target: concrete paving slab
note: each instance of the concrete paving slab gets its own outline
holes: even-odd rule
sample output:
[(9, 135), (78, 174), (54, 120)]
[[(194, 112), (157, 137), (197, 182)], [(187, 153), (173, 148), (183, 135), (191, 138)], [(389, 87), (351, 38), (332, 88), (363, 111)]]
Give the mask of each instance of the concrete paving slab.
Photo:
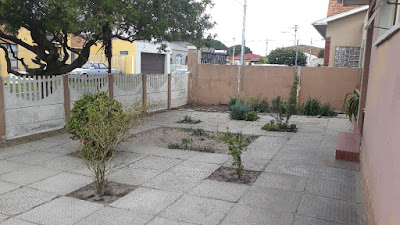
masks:
[(358, 162), (351, 162), (340, 160), (336, 160), (335, 157), (334, 151), (332, 151), (332, 155), (330, 155), (323, 153), (318, 153), (312, 163), (313, 164), (322, 166), (327, 167), (341, 168), (344, 169), (355, 170), (359, 171), (360, 169), (360, 163)]
[(147, 225), (194, 225), (193, 223), (189, 223), (180, 221), (173, 220), (161, 217), (155, 217), (154, 219), (150, 221)]
[(142, 185), (142, 186), (161, 190), (166, 190), (178, 192), (185, 192), (191, 189), (200, 183), (204, 178), (205, 177), (193, 178), (195, 177), (182, 176), (176, 173), (169, 171), (167, 171), (160, 174), (154, 178), (147, 182)]
[(81, 148), (81, 144), (79, 142), (73, 141), (75, 142), (67, 142), (67, 143), (56, 146), (49, 148), (41, 150), (40, 151), (48, 152), (63, 155), (69, 154), (77, 151)]
[(239, 201), (240, 204), (250, 205), (254, 207), (270, 209), (276, 211), (292, 213), (296, 212), (302, 194), (301, 193), (285, 191), (267, 188), (257, 186), (253, 186)]
[(345, 183), (350, 182), (354, 182), (359, 178), (361, 177), (360, 172), (355, 170), (350, 170), (338, 168), (316, 166), (319, 168), (313, 171), (315, 172), (311, 175), (313, 176), (321, 178), (331, 179), (343, 182)]
[(24, 168), (28, 166), (27, 164), (13, 162), (6, 160), (0, 160), (0, 175), (3, 174), (14, 171)]
[(9, 158), (7, 160), (15, 162), (17, 162), (32, 165), (36, 165), (50, 160), (55, 158), (61, 156), (61, 154), (45, 152), (41, 151), (33, 151), (27, 153)]
[(90, 224), (105, 225), (143, 225), (150, 221), (154, 217), (152, 216), (138, 213), (122, 209), (111, 208), (106, 206), (90, 215), (84, 219), (74, 224), (75, 225), (86, 225)]
[(247, 151), (243, 152), (242, 156), (245, 157), (249, 158), (264, 159), (272, 159), (277, 152), (281, 149), (284, 143), (279, 144), (277, 143), (269, 143), (261, 141), (257, 141), (260, 139), (257, 139), (256, 141), (252, 143), (248, 146)]
[(280, 212), (274, 212), (269, 209), (265, 209), (261, 208), (253, 207), (246, 205), (236, 204), (222, 221), (220, 225), (261, 225), (259, 224), (268, 225), (287, 225), (292, 223), (293, 214)]
[(91, 178), (86, 176), (64, 172), (59, 174), (52, 177), (47, 178), (41, 181), (29, 185), (29, 187), (45, 191), (62, 195), (64, 195), (68, 194), (85, 186), (95, 181)]
[(1, 214), (0, 215), (0, 223), (9, 218), (8, 216)]
[(200, 184), (188, 192), (188, 194), (201, 197), (205, 197), (210, 198), (227, 201), (233, 202), (237, 202), (242, 195), (247, 191), (249, 187), (248, 185), (232, 183), (222, 182), (211, 180), (206, 179)]
[(54, 225), (52, 224), (62, 225), (73, 224), (79, 221), (100, 209), (103, 208), (103, 205), (90, 202), (67, 197), (60, 197), (37, 207), (27, 212), (17, 216), (17, 218), (36, 223), (48, 225)]
[(233, 205), (233, 203), (217, 200), (198, 197), (194, 196), (187, 195), (183, 196), (159, 215), (172, 219), (200, 224), (209, 225), (215, 225), (219, 223), (225, 216)]
[(135, 135), (139, 133), (144, 132), (155, 129), (160, 128), (160, 126), (148, 124), (142, 123), (144, 124), (140, 124), (140, 125), (135, 127), (135, 128), (129, 130), (128, 134), (131, 135)]
[(46, 142), (53, 143), (59, 145), (67, 143), (74, 141), (71, 139), (72, 135), (68, 133), (63, 133), (65, 134), (62, 134), (54, 136), (41, 139), (41, 141)]
[(310, 177), (307, 182), (306, 192), (313, 195), (331, 198), (348, 201), (360, 203), (362, 202), (362, 198), (361, 193), (362, 193), (361, 186), (356, 182), (348, 182), (344, 183), (336, 180), (329, 179), (325, 179)]
[(38, 205), (43, 203), (49, 201), (57, 196), (56, 194), (45, 192), (25, 187), (23, 188), (17, 189), (13, 191), (0, 195), (0, 213), (7, 215), (14, 215), (22, 213), (27, 211)]
[(183, 163), (177, 165), (169, 170), (173, 173), (177, 174), (178, 176), (187, 177), (195, 179), (204, 179), (209, 176), (220, 167), (219, 165), (215, 164), (206, 163), (202, 162), (184, 161)]
[(13, 190), (17, 189), (22, 186), (20, 185), (7, 182), (0, 181), (0, 195)]
[(16, 218), (10, 218), (1, 223), (1, 225), (37, 225), (34, 223), (29, 222)]
[(76, 157), (65, 155), (66, 156), (61, 156), (53, 159), (49, 161), (39, 164), (38, 165), (42, 167), (57, 170), (73, 173), (79, 174), (92, 177), (92, 173), (88, 168), (82, 159)]
[(181, 193), (175, 193), (175, 192), (159, 190), (140, 187), (129, 194), (121, 198), (115, 202), (110, 205), (113, 207), (127, 209), (133, 211), (144, 214), (148, 214), (155, 215), (159, 213), (178, 199), (181, 195)]
[(227, 161), (231, 156), (225, 154), (211, 153), (200, 153), (188, 159), (187, 161), (203, 162), (205, 163), (218, 164), (220, 165)]
[(310, 195), (305, 194), (302, 198), (298, 209), (298, 213), (305, 216), (314, 217), (336, 222), (341, 223), (356, 225), (360, 225), (365, 224), (363, 216), (364, 214), (361, 205), (344, 201)]
[(277, 161), (303, 163), (312, 163), (314, 160), (316, 156), (317, 155), (313, 152), (306, 151), (292, 152), (288, 153), (284, 151), (280, 151), (274, 156), (273, 161)]
[(0, 176), (0, 180), (9, 182), (22, 185), (27, 185), (44, 179), (55, 175), (61, 172), (59, 171), (53, 170), (35, 166), (30, 166), (22, 169), (4, 174)]
[(275, 189), (290, 191), (297, 192), (303, 192), (305, 188), (307, 182), (307, 178), (302, 176), (297, 176), (281, 174), (268, 173), (264, 172), (258, 178), (254, 183), (253, 185), (256, 186)]
[(307, 217), (296, 215), (294, 219), (293, 225), (342, 225), (340, 224), (335, 222), (319, 219), (311, 217)]
[(35, 151), (35, 149), (33, 149), (29, 148), (29, 146), (25, 144), (26, 145), (20, 145), (8, 148), (2, 149), (0, 149), (0, 160), (2, 159), (6, 159), (11, 157), (23, 154), (28, 152)]
[(145, 158), (141, 159), (138, 161), (129, 165), (129, 168), (135, 169), (138, 168), (154, 170), (162, 172), (182, 162), (183, 162), (183, 160), (170, 158), (155, 156), (150, 155)]
[(155, 177), (162, 172), (160, 171), (147, 169), (139, 168), (132, 168), (126, 167), (121, 169), (120, 169), (113, 173), (109, 175), (108, 180), (113, 181), (119, 183), (121, 183), (133, 185), (141, 185)]
[(294, 175), (299, 176), (308, 176), (315, 172), (314, 171), (318, 169), (319, 168), (315, 165), (307, 164), (303, 163), (289, 162), (275, 161), (271, 161), (266, 167), (264, 171), (267, 172), (282, 174)]
[(128, 152), (121, 151), (117, 151), (113, 164), (115, 165), (119, 165), (116, 167), (121, 167), (128, 166), (128, 165), (146, 157), (147, 155), (142, 154), (138, 153)]

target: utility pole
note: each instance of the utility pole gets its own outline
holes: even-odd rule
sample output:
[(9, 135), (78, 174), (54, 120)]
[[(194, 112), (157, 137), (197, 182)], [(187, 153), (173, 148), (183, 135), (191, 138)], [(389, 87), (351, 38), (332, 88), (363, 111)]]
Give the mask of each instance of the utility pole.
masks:
[(310, 67), (312, 53), (312, 48), (313, 42), (311, 37), (310, 50), (309, 63), (308, 67), (309, 65)]
[(299, 28), (299, 26), (297, 25), (294, 26), (295, 32), (295, 41), (296, 51), (295, 66), (296, 71), (297, 71), (297, 67), (298, 63), (297, 64), (298, 58), (298, 45), (297, 36), (297, 32)]
[(242, 38), (241, 55), (240, 64), (238, 76), (238, 96), (240, 95), (241, 79), (241, 71), (244, 71), (244, 62), (245, 38), (245, 34), (246, 18), (247, 0), (244, 0), (243, 11), (244, 9), (243, 20)]
[(232, 56), (233, 54), (232, 63), (233, 61), (232, 65), (235, 65), (235, 38), (233, 38), (233, 49)]
[(266, 53), (265, 55), (267, 58), (268, 54), (268, 41), (270, 40), (266, 39)]

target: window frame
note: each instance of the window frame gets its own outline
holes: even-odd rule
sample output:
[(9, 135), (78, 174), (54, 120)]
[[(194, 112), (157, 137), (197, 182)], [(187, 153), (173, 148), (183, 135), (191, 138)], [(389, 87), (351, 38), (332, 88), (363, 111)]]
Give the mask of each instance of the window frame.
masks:
[[(382, 43), (394, 34), (398, 32), (400, 29), (400, 0), (387, 0), (382, 7), (386, 7), (389, 5), (388, 2), (389, 1), (395, 1), (392, 3), (396, 3), (393, 6), (395, 7), (392, 24), (390, 28), (384, 32), (381, 33), (381, 30), (378, 30), (378, 35), (377, 39), (374, 43), (373, 45), (376, 46), (380, 45)], [(381, 8), (379, 18), (379, 23), (378, 27), (381, 27), (381, 22), (383, 14), (383, 10)], [(383, 28), (379, 28), (377, 29), (381, 29)]]

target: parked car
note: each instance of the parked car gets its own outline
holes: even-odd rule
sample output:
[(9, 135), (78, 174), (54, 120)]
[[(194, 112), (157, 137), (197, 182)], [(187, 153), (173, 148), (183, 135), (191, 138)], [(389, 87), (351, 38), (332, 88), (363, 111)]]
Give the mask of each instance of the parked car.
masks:
[[(108, 73), (108, 68), (104, 63), (98, 62), (86, 62), (81, 68), (77, 68), (71, 71), (70, 74), (104, 74)], [(115, 69), (112, 69), (110, 73), (115, 74)]]

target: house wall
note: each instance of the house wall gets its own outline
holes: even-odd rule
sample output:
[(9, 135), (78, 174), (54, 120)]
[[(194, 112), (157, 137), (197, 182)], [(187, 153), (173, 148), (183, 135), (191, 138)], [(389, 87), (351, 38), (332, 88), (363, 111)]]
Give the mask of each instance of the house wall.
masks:
[(338, 3), (338, 1), (336, 0), (329, 0), (328, 12), (327, 17), (328, 17), (345, 12), (358, 7), (359, 6), (343, 6), (343, 3)]
[(170, 49), (166, 49), (166, 51), (160, 52), (159, 50), (160, 44), (155, 44), (145, 41), (136, 41), (135, 68), (135, 73), (141, 73), (141, 53), (161, 54), (165, 55), (165, 59), (164, 66), (165, 66), (164, 70), (166, 74), (170, 73), (170, 59), (171, 55), (170, 53)]
[(328, 22), (326, 37), (330, 37), (329, 65), (327, 66), (334, 67), (335, 65), (335, 51), (336, 47), (342, 46), (351, 47), (361, 47), (361, 42), (362, 38), (364, 21), (367, 11), (364, 11), (359, 13), (343, 18), (330, 22)]
[[(398, 61), (400, 49), (400, 33), (396, 32), (389, 38), (377, 46), (372, 45), (369, 69), (368, 87), (362, 141), (362, 171), (367, 193), (365, 193), (367, 201), (366, 207), (369, 214), (370, 224), (400, 224), (400, 150), (399, 126), (400, 122), (400, 65)], [(378, 29), (373, 29), (373, 43), (377, 38)], [(378, 26), (379, 19), (375, 19), (375, 26)]]

